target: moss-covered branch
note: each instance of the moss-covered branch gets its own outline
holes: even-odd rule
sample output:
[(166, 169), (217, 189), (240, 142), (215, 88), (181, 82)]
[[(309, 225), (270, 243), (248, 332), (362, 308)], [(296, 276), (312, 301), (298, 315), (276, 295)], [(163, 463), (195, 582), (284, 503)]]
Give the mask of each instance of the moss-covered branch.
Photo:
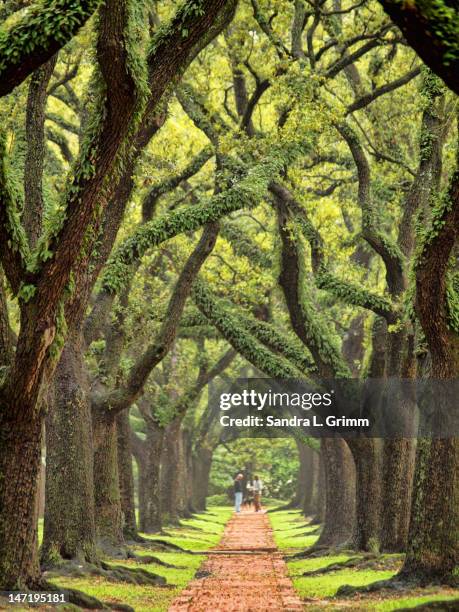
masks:
[(316, 368), (313, 360), (306, 347), (296, 338), (281, 332), (275, 324), (257, 319), (253, 317), (246, 315), (241, 311), (238, 311), (237, 315), (241, 323), (256, 339), (267, 347), (272, 351), (279, 354), (290, 362), (302, 372), (307, 373)]
[(356, 133), (348, 123), (341, 122), (334, 125), (349, 147), (357, 168), (358, 178), (358, 199), (362, 214), (362, 236), (382, 259), (385, 265), (388, 288), (392, 295), (399, 295), (404, 289), (404, 277), (403, 273), (404, 259), (403, 254), (396, 242), (379, 229), (378, 215), (371, 198), (371, 176), (369, 164), (361, 143)]
[(250, 238), (241, 226), (237, 221), (223, 221), (221, 225), (221, 230), (220, 235), (226, 239), (230, 243), (232, 248), (236, 255), (240, 256), (247, 257), (252, 264), (255, 264), (264, 269), (271, 268), (273, 264), (272, 258), (269, 253), (264, 251), (258, 246)]
[(56, 64), (57, 56), (54, 57), (37, 70), (31, 77), (29, 85), (26, 110), (26, 134), (27, 150), (24, 168), (24, 207), (22, 220), (28, 239), (30, 248), (34, 249), (41, 234), (44, 213), (43, 182), (44, 159), (45, 153), (45, 110), (48, 96), (47, 89)]
[(196, 403), (205, 387), (229, 367), (236, 356), (236, 352), (233, 348), (229, 349), (219, 358), (211, 369), (200, 372), (197, 381), (188, 390), (184, 392), (174, 405), (173, 405), (169, 415), (169, 423), (176, 419), (183, 419), (188, 409)]
[(298, 151), (295, 145), (272, 151), (270, 157), (252, 166), (240, 180), (232, 185), (229, 189), (213, 196), (202, 203), (168, 213), (140, 227), (122, 244), (118, 248), (110, 259), (103, 277), (103, 286), (105, 290), (114, 292), (119, 291), (128, 275), (131, 264), (141, 258), (151, 249), (181, 233), (198, 229), (207, 223), (219, 220), (222, 217), (242, 208), (251, 208), (257, 206), (265, 195), (271, 179), (279, 174), (286, 163), (294, 158)]
[(181, 105), (184, 111), (195, 125), (199, 129), (206, 135), (215, 148), (218, 146), (220, 132), (229, 133), (229, 128), (227, 125), (217, 113), (210, 113), (207, 109), (204, 101), (197, 91), (188, 83), (184, 83), (177, 89), (176, 94), (177, 98)]
[(453, 286), (448, 287), (448, 270), (451, 264), (451, 255), (459, 240), (459, 155), (458, 164), (451, 177), (448, 189), (433, 211), (431, 227), (423, 236), (415, 267), (416, 275), (416, 309), (432, 357), (433, 377), (441, 379), (456, 378), (459, 366), (459, 336), (452, 323), (459, 318), (459, 308), (457, 294)]
[(281, 256), (279, 282), (284, 294), (293, 330), (312, 354), (320, 376), (325, 379), (349, 377), (350, 372), (342, 356), (337, 341), (326, 322), (321, 317), (307, 292), (308, 282), (304, 265), (305, 257), (301, 250), (301, 242), (294, 233), (293, 219), (292, 212), (282, 197), (276, 196), (275, 200), (278, 216), (278, 223), (281, 240)]
[(178, 326), (193, 283), (200, 269), (215, 246), (219, 228), (217, 223), (207, 224), (197, 245), (186, 262), (180, 274), (169, 302), (166, 315), (157, 336), (140, 356), (131, 369), (125, 384), (101, 397), (96, 397), (94, 403), (107, 409), (118, 412), (130, 406), (141, 393), (146, 382), (152, 371), (168, 353), (176, 337)]
[(26, 234), (20, 220), (19, 194), (9, 176), (8, 160), (5, 134), (0, 132), (0, 260), (13, 292), (17, 294), (20, 290), (21, 284), (25, 278), (26, 271), (30, 256)]
[(222, 301), (215, 297), (205, 283), (198, 278), (195, 283), (192, 293), (192, 298), (199, 309), (208, 320), (212, 323), (235, 350), (255, 367), (272, 378), (303, 378), (304, 374), (285, 359), (273, 353), (255, 338), (239, 320), (239, 316), (234, 314)]
[(175, 175), (169, 177), (163, 181), (152, 187), (142, 203), (143, 217), (144, 221), (151, 220), (158, 198), (165, 194), (170, 192), (177, 188), (181, 182), (188, 180), (196, 174), (214, 154), (213, 148), (209, 146), (205, 148), (199, 153), (186, 165), (184, 169)]
[(290, 208), (294, 221), (310, 245), (312, 266), (315, 282), (318, 288), (328, 291), (331, 295), (345, 303), (370, 310), (392, 322), (395, 317), (391, 303), (385, 298), (348, 281), (337, 278), (328, 268), (322, 237), (308, 217), (306, 212), (294, 198), (290, 191), (285, 187), (277, 183), (271, 183), (270, 190)]
[(42, 0), (29, 9), (21, 20), (8, 29), (0, 28), (0, 96), (6, 95), (25, 80), (29, 75), (47, 61), (74, 36), (96, 10), (101, 0)]

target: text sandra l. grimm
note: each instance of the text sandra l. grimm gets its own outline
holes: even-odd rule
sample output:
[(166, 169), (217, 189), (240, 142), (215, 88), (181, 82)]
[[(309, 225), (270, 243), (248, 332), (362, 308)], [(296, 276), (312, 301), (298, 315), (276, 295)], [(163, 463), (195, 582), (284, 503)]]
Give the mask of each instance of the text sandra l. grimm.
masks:
[[(283, 428), (287, 427), (314, 428), (367, 428), (371, 425), (368, 418), (352, 417), (334, 414), (335, 398), (334, 390), (323, 392), (309, 392), (305, 393), (291, 392), (277, 392), (271, 389), (260, 392), (253, 389), (244, 389), (234, 393), (223, 393), (219, 395), (220, 421), (221, 427), (257, 428), (276, 427)], [(313, 411), (306, 416), (303, 411)]]

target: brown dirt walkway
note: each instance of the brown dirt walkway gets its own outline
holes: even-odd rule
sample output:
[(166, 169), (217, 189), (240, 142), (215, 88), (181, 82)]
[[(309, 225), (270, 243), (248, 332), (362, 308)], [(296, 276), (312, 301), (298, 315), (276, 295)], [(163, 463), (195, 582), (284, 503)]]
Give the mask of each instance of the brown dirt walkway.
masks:
[[(275, 545), (268, 517), (263, 513), (257, 513), (248, 511), (234, 516), (227, 525), (220, 543), (213, 554), (211, 552), (196, 577), (171, 605), (169, 612), (211, 612), (218, 611), (227, 612), (298, 611), (304, 608), (294, 591), (291, 581), (288, 577), (286, 565)], [(234, 551), (229, 554), (225, 552)]]

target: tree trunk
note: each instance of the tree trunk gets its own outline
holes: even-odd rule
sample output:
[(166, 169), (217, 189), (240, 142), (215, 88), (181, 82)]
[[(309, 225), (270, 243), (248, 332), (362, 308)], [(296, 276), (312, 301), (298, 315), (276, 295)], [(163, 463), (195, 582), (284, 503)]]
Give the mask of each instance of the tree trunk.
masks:
[[(386, 552), (402, 552), (406, 550), (408, 533), (414, 465), (414, 440), (410, 438), (390, 438), (384, 440), (383, 457), (381, 523), (381, 549)], [(400, 331), (388, 335), (389, 341), (387, 356), (387, 373), (388, 377), (408, 379), (415, 376), (415, 363), (412, 339), (405, 328)], [(402, 427), (410, 427), (411, 411), (410, 398), (396, 395), (388, 399), (392, 402), (398, 402), (396, 411)]]
[(195, 450), (193, 457), (193, 507), (198, 511), (206, 511), (206, 501), (208, 494), (208, 489), (210, 474), (212, 464), (213, 450), (206, 447), (202, 446)]
[(163, 451), (161, 457), (161, 497), (162, 513), (166, 522), (173, 524), (179, 524), (178, 503), (178, 493), (179, 471), (177, 468), (179, 465), (179, 454), (180, 420), (176, 419), (166, 428)]
[(303, 445), (302, 453), (303, 457), (304, 470), (303, 493), (301, 507), (306, 517), (309, 512), (308, 512), (311, 505), (313, 489), (313, 451), (309, 446)]
[(355, 469), (350, 451), (344, 440), (338, 438), (334, 439), (322, 438), (321, 443), (321, 451), (324, 463), (325, 474), (326, 502), (325, 521), (323, 529), (316, 546), (334, 547), (346, 543), (351, 537), (353, 532), (355, 519)]
[(319, 507), (319, 499), (320, 495), (319, 491), (320, 483), (320, 453), (316, 451), (313, 451), (312, 462), (312, 487), (310, 503), (307, 508), (304, 508), (305, 516), (313, 516), (317, 515)]
[(41, 553), (42, 562), (47, 566), (59, 561), (59, 558), (94, 562), (96, 558), (93, 467), (92, 425), (88, 400), (88, 387), (83, 359), (83, 353), (80, 334), (69, 336), (54, 376), (54, 382), (47, 421), (46, 430), (47, 461), (46, 466), (46, 496), (44, 530), (44, 538)]
[(289, 505), (293, 508), (302, 508), (305, 500), (305, 494), (307, 474), (307, 450), (305, 445), (297, 440), (295, 440), (298, 449), (299, 469), (295, 494)]
[(22, 405), (15, 409), (8, 407), (8, 415), (18, 415), (17, 418), (7, 417), (6, 410), (2, 411), (0, 423), (0, 590), (21, 590), (38, 587), (40, 582), (40, 569), (38, 561), (37, 538), (37, 488), (41, 459), (42, 433), (42, 416)]
[(322, 524), (325, 522), (326, 504), (326, 489), (325, 468), (323, 455), (321, 451), (317, 456), (318, 465), (316, 502), (314, 509), (314, 516), (310, 524)]
[(354, 460), (356, 468), (356, 518), (354, 536), (354, 545), (357, 550), (370, 551), (379, 550), (380, 544), (381, 493), (381, 462), (380, 445), (377, 440), (365, 438), (350, 440), (349, 444)]
[(177, 451), (178, 455), (178, 462), (176, 468), (176, 480), (177, 494), (176, 499), (178, 516), (184, 518), (190, 518), (190, 513), (188, 512), (187, 493), (187, 474), (186, 451), (186, 442), (184, 433), (182, 428), (180, 427), (178, 438), (178, 447)]
[(412, 439), (385, 439), (383, 450), (383, 479), (381, 531), (381, 549), (385, 552), (404, 552), (407, 546), (414, 464), (414, 443)]
[(96, 529), (98, 544), (109, 554), (114, 553), (119, 547), (124, 545), (118, 466), (116, 417), (107, 411), (92, 408), (93, 422), (94, 454), (94, 463), (96, 467), (94, 474)]
[(147, 435), (146, 442), (145, 463), (140, 472), (139, 481), (139, 501), (142, 511), (140, 518), (140, 527), (142, 532), (149, 533), (157, 533), (162, 531), (162, 510), (160, 490), (160, 477), (161, 459), (163, 447), (165, 429), (159, 426), (155, 426), (151, 423), (147, 423)]
[(134, 454), (137, 465), (138, 477), (138, 510), (139, 516), (138, 520), (139, 524), (139, 531), (146, 532), (145, 525), (146, 527), (147, 507), (147, 466), (146, 449), (142, 444), (142, 449), (138, 449)]
[[(459, 441), (457, 437), (444, 438), (420, 439), (417, 446), (416, 473), (410, 528), (409, 548), (401, 575), (411, 577), (420, 577), (425, 581), (458, 582), (457, 568), (459, 564)], [(435, 222), (426, 237), (416, 266), (416, 311), (423, 330), (432, 360), (432, 385), (437, 381), (446, 383), (457, 378), (459, 370), (459, 336), (450, 319), (448, 292), (448, 271), (453, 269), (452, 256), (456, 253), (459, 240), (459, 145), (456, 154), (456, 168), (452, 175), (447, 193), (443, 196), (441, 209), (435, 212)], [(443, 394), (449, 389), (445, 387), (442, 393), (435, 395), (435, 407), (438, 415), (457, 416), (457, 397), (454, 392), (450, 398)], [(452, 428), (451, 437), (456, 433)]]
[(436, 439), (423, 439), (418, 440), (415, 481), (409, 538), (409, 545), (404, 566), (401, 572), (402, 576), (419, 578), (423, 580), (457, 584), (457, 568), (459, 561), (459, 543), (458, 539), (459, 515), (459, 438)]
[(117, 442), (119, 481), (122, 513), (123, 517), (123, 532), (125, 537), (130, 540), (135, 540), (138, 538), (135, 508), (134, 489), (134, 480), (132, 462), (131, 435), (129, 421), (129, 410), (119, 413), (116, 419), (117, 431)]
[(193, 441), (192, 440), (192, 432), (187, 429), (183, 429), (182, 432), (183, 440), (185, 476), (184, 481), (184, 492), (185, 514), (186, 516), (191, 517), (195, 510), (193, 503), (193, 488), (194, 484), (193, 479), (192, 450)]

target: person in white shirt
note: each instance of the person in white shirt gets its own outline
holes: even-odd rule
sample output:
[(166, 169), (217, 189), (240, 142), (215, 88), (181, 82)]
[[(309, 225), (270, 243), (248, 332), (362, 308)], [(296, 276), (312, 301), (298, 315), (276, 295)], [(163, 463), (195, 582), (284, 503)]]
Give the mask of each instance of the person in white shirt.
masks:
[(254, 476), (253, 485), (254, 500), (255, 510), (257, 512), (261, 511), (261, 494), (263, 486), (261, 481), (258, 476)]

